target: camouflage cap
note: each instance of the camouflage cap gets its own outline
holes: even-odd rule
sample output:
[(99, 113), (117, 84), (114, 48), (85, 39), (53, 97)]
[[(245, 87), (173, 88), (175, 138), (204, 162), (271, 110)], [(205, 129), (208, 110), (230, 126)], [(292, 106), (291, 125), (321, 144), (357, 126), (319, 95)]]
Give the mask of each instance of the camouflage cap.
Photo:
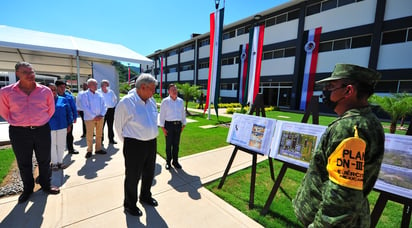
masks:
[(380, 73), (374, 70), (367, 68), (355, 65), (349, 64), (337, 64), (336, 63), (335, 68), (330, 77), (317, 81), (316, 84), (320, 84), (325, 83), (331, 81), (342, 79), (350, 79), (364, 83), (372, 87), (374, 87), (379, 79), (380, 79), (381, 75)]

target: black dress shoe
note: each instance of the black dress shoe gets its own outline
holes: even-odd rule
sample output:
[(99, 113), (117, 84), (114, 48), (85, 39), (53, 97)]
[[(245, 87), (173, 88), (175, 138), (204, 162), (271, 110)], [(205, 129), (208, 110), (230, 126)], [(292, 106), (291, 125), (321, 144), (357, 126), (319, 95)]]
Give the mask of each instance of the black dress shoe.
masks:
[(70, 150), (69, 153), (72, 154), (79, 154), (79, 152), (75, 150)]
[(174, 162), (172, 163), (175, 168), (180, 169), (183, 167), (177, 162)]
[(149, 199), (144, 198), (140, 198), (140, 202), (148, 205), (156, 207), (157, 205), (158, 207), (158, 202), (153, 198), (147, 198)]
[(58, 187), (54, 186), (50, 186), (49, 188), (43, 189), (42, 190), (47, 193), (50, 194), (55, 195), (60, 193), (60, 189)]
[(103, 150), (99, 150), (99, 151), (94, 152), (97, 154), (107, 154), (107, 152)]
[(29, 198), (32, 193), (33, 192), (24, 192), (19, 196), (18, 201), (19, 204), (22, 203), (26, 202)]
[(117, 142), (113, 140), (113, 141), (108, 142), (111, 144), (117, 144)]
[(93, 155), (92, 154), (91, 152), (87, 152), (85, 156), (85, 158), (89, 158)]
[(165, 168), (167, 170), (169, 170), (171, 166), (169, 163), (166, 163)]
[(138, 208), (137, 207), (133, 209), (126, 207), (124, 207), (124, 211), (133, 216), (142, 216), (142, 211)]

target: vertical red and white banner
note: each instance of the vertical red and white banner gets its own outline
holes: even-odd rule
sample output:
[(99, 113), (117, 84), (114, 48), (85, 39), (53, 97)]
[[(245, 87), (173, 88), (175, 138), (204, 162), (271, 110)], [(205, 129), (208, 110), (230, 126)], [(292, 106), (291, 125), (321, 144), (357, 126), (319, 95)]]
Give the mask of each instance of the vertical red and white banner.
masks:
[(263, 24), (262, 25), (256, 26), (251, 31), (249, 35), (249, 47), (248, 62), (247, 89), (246, 87), (247, 95), (247, 101), (251, 106), (254, 102), (254, 100), (259, 91), (261, 68), (262, 54), (263, 50), (264, 30), (265, 28)]
[(161, 56), (160, 59), (160, 91), (159, 89), (160, 98), (162, 98), (163, 90), (162, 84), (163, 80), (163, 56)]
[(318, 54), (321, 31), (322, 27), (318, 27), (318, 28), (310, 30), (308, 36), (308, 41), (305, 45), (306, 57), (303, 82), (302, 85), (302, 91), (300, 105), (300, 110), (305, 110), (308, 105), (313, 94), (315, 79), (316, 72), (318, 59)]
[(238, 72), (239, 72), (239, 103), (243, 105), (245, 105), (247, 100), (245, 96), (246, 92), (245, 90), (246, 88), (247, 70), (248, 62), (248, 55), (249, 43), (240, 45), (239, 52), (240, 56), (240, 60)]
[(210, 104), (213, 103), (216, 111), (216, 115), (218, 115), (218, 102), (220, 91), (220, 85), (221, 63), (222, 41), (223, 20), (224, 16), (224, 8), (210, 14), (210, 39), (209, 62), (209, 67), (208, 84), (206, 100), (204, 112), (210, 108)]

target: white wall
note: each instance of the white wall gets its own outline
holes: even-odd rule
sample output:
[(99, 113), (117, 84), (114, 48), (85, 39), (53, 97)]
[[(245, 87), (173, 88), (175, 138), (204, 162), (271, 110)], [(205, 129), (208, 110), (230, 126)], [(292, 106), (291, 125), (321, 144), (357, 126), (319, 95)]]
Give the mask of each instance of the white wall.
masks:
[(167, 81), (170, 82), (176, 82), (178, 78), (177, 79), (178, 74), (176, 73), (168, 73), (167, 76)]
[(387, 0), (386, 2), (386, 6), (384, 20), (388, 20), (405, 17), (410, 16), (412, 15), (412, 1), (410, 0)]
[(238, 64), (234, 64), (230, 65), (226, 65), (222, 66), (221, 71), (221, 77), (222, 79), (231, 78), (237, 78), (238, 76)]
[(198, 79), (201, 80), (206, 80), (208, 79), (208, 75), (209, 69), (207, 68), (201, 68), (203, 69), (199, 69), (198, 74)]
[[(379, 54), (378, 64), (377, 68), (380, 70), (389, 69), (399, 69), (412, 68), (412, 42), (407, 42), (403, 43), (399, 43), (383, 45), (381, 46)], [(396, 58), (393, 57), (396, 56)]]
[(340, 50), (336, 51), (324, 52), (319, 53), (318, 60), (317, 69), (316, 73), (332, 72), (336, 63), (349, 63), (358, 65), (366, 67), (368, 66), (370, 50), (370, 47), (366, 47), (364, 48), (348, 49)]
[(248, 34), (243, 34), (239, 36), (238, 36), (228, 39), (222, 41), (223, 44), (222, 49), (222, 53), (225, 53), (237, 51), (239, 50), (239, 46), (240, 44), (244, 44), (249, 42), (249, 38)]
[[(358, 26), (366, 24), (374, 23), (376, 4), (376, 0), (367, 0), (339, 7), (306, 17), (304, 29), (305, 30), (313, 29), (322, 26), (322, 33), (333, 31), (340, 30), (347, 28)], [(327, 20), (324, 19), (327, 18)]]
[(279, 24), (265, 28), (264, 40), (263, 44), (265, 45), (275, 43), (277, 43), (289, 40), (295, 39), (297, 38), (297, 34), (298, 20), (293, 20), (283, 23)]
[(210, 45), (205, 45), (207, 46), (203, 46), (199, 48), (199, 59), (200, 59), (204, 58), (209, 57), (209, 53)]
[(193, 80), (194, 80), (194, 70), (190, 70), (186, 71), (181, 71), (180, 74), (180, 80), (184, 81)]
[(235, 90), (220, 90), (220, 97), (236, 97), (237, 93), (237, 91)]
[(173, 65), (178, 63), (178, 55), (175, 55), (167, 57), (167, 64), (168, 66)]
[(295, 57), (290, 57), (286, 58), (279, 58), (267, 60), (262, 60), (261, 76), (276, 75), (280, 75), (293, 74), (294, 70)]
[(194, 55), (194, 50), (189, 50), (191, 51), (187, 51), (180, 54), (180, 62), (182, 63), (186, 62), (191, 61), (195, 58)]

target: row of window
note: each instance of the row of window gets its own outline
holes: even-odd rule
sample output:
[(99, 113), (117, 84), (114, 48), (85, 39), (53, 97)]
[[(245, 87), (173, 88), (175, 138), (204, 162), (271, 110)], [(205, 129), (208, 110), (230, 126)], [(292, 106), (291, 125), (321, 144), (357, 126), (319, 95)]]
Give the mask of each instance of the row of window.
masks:
[(325, 0), (311, 5), (306, 8), (306, 16), (308, 16), (319, 13), (323, 11), (324, 11), (339, 7), (353, 3), (362, 1), (364, 0)]
[(382, 36), (382, 44), (400, 43), (405, 42), (412, 41), (412, 28), (407, 28), (405, 29), (398, 30), (392, 31), (388, 31), (383, 33)]
[(296, 48), (294, 47), (290, 47), (292, 48), (286, 48), (273, 50), (264, 52), (263, 55), (263, 60), (278, 58), (291, 57), (296, 55)]

